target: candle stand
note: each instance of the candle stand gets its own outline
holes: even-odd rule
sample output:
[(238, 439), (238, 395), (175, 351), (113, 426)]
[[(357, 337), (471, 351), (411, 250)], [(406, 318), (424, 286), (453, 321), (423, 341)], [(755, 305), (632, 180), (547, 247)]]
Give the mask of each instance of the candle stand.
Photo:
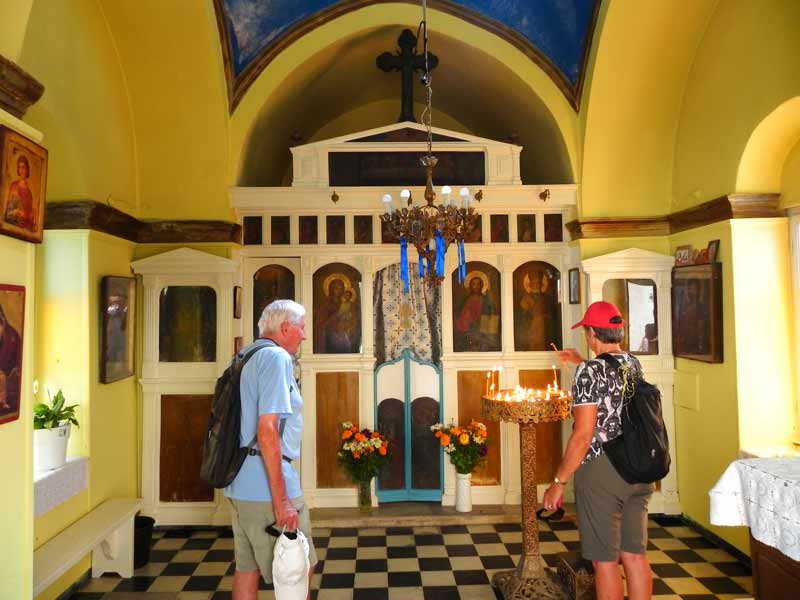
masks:
[(536, 423), (563, 420), (569, 415), (570, 397), (559, 391), (546, 399), (502, 400), (502, 391), (495, 398), (485, 396), (481, 399), (483, 416), (494, 420), (518, 423), (520, 428), (520, 447), (522, 508), (523, 551), (516, 570), (496, 573), (492, 580), (492, 586), (498, 589), (505, 600), (566, 600), (568, 595), (555, 573), (546, 567), (540, 553), (538, 527), (536, 516), (537, 509), (536, 464)]

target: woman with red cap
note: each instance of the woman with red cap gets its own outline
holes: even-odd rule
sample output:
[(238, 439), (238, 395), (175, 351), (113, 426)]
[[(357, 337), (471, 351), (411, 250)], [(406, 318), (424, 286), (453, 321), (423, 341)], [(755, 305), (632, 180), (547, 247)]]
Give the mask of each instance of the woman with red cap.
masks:
[(622, 415), (623, 397), (621, 369), (633, 369), (640, 374), (642, 368), (637, 359), (619, 348), (624, 336), (624, 320), (614, 303), (596, 302), (589, 306), (582, 320), (571, 328), (583, 327), (589, 349), (597, 356), (610, 352), (622, 367), (617, 368), (600, 359), (585, 360), (574, 348), (559, 351), (559, 360), (578, 364), (572, 388), (574, 427), (554, 480), (543, 496), (543, 507), (552, 511), (561, 504), (565, 483), (575, 474), (575, 492), (582, 557), (593, 562), (597, 600), (622, 600), (624, 595), (622, 579), (618, 566), (621, 558), (626, 577), (629, 600), (649, 600), (652, 596), (652, 575), (646, 554), (647, 540), (647, 507), (655, 484), (628, 484), (617, 472), (603, 450), (603, 444), (622, 434)]

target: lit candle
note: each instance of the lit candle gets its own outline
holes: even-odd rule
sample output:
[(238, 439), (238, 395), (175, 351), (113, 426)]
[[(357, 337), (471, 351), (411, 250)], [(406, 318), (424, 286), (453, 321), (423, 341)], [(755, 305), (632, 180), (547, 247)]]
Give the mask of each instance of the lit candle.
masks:
[(487, 371), (486, 378), (486, 385), (485, 396), (489, 396), (490, 387), (490, 383), (491, 373)]
[(557, 375), (556, 366), (554, 365), (552, 365), (552, 367), (554, 375), (554, 388), (557, 389), (558, 389), (558, 379)]

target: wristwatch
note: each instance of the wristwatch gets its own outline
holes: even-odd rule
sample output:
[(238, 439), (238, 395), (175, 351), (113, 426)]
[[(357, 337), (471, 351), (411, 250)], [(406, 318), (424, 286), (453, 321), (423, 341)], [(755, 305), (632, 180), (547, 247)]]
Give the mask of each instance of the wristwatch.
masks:
[(557, 476), (555, 476), (553, 482), (556, 485), (566, 485), (567, 481), (559, 479)]

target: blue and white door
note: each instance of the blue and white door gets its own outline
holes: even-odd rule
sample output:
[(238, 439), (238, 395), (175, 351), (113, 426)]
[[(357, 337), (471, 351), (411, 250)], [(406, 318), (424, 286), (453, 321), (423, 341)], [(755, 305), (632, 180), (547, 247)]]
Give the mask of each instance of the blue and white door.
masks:
[(430, 426), (442, 420), (442, 383), (441, 372), (434, 364), (414, 359), (406, 349), (398, 360), (381, 365), (375, 372), (375, 386), (376, 418), (378, 430), (388, 437), (390, 445), (390, 459), (377, 480), (377, 494), (379, 502), (418, 501), (441, 502), (443, 486), (443, 456), (438, 441), (431, 432)]

